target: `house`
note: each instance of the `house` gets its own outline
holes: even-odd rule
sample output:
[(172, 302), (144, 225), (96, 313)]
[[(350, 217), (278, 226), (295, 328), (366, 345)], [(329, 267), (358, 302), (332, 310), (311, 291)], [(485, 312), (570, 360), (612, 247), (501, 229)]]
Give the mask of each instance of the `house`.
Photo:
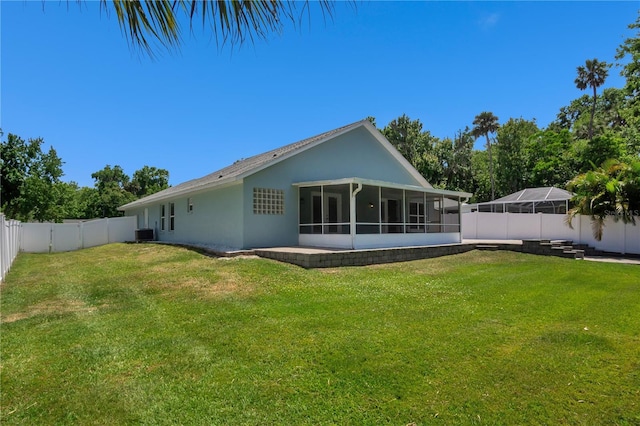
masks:
[(126, 216), (137, 216), (138, 228), (154, 228), (156, 239), (161, 241), (219, 246), (243, 249), (285, 246), (308, 246), (353, 249), (461, 243), (460, 205), (473, 194), (433, 188), (367, 119), (255, 156), (244, 159), (206, 176), (177, 185), (120, 207)]
[(569, 209), (569, 203), (574, 194), (568, 191), (554, 187), (540, 187), (538, 188), (527, 188), (498, 199), (488, 202), (467, 205), (463, 206), (463, 213), (470, 212), (513, 213), (537, 213), (560, 214), (566, 214)]

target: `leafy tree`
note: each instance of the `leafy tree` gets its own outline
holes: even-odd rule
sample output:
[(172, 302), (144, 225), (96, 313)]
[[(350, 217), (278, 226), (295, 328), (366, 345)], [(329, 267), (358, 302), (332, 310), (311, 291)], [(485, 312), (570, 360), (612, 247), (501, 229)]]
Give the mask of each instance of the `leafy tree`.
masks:
[(524, 165), (528, 164), (528, 146), (532, 137), (539, 132), (538, 127), (534, 121), (529, 121), (521, 118), (517, 119), (510, 118), (507, 122), (502, 125), (497, 131), (496, 141), (497, 153), (496, 157), (497, 161), (500, 166), (496, 172), (496, 176), (498, 191), (504, 195), (510, 194), (526, 188), (529, 184), (530, 175)]
[(18, 136), (13, 134), (9, 133), (6, 141), (0, 143), (0, 176), (1, 180), (0, 191), (1, 191), (0, 198), (3, 212), (10, 218), (16, 218), (20, 215), (19, 206), (22, 188), (28, 175), (30, 166), (35, 159), (40, 149), (41, 141), (30, 139), (28, 143)]
[(593, 90), (593, 95), (591, 115), (588, 136), (589, 140), (591, 140), (593, 135), (593, 120), (595, 115), (597, 95), (597, 88), (603, 85), (608, 75), (608, 69), (612, 66), (605, 62), (601, 62), (594, 58), (593, 60), (587, 60), (584, 66), (577, 67), (577, 71), (578, 75), (575, 80), (576, 87), (580, 90), (584, 90), (590, 86)]
[(127, 189), (138, 198), (152, 194), (168, 188), (169, 172), (165, 169), (158, 169), (158, 168), (145, 165), (142, 169), (135, 171)]
[(626, 146), (624, 140), (614, 133), (609, 132), (595, 137), (589, 143), (581, 144), (576, 142), (576, 158), (579, 171), (583, 173), (600, 166), (607, 160), (614, 159), (621, 160), (626, 158)]
[(474, 139), (470, 134), (470, 130), (467, 127), (464, 131), (459, 130), (453, 139), (447, 138), (437, 142), (435, 146), (435, 152), (439, 162), (439, 166), (442, 176), (441, 186), (450, 190), (473, 191), (472, 158)]
[(473, 198), (469, 201), (476, 203), (489, 201), (491, 197), (491, 179), (489, 171), (489, 165), (488, 152), (485, 150), (474, 150), (471, 159), (473, 182)]
[[(588, 116), (592, 103), (589, 95), (584, 95), (574, 100), (567, 106), (561, 107), (554, 121), (549, 125), (548, 129), (553, 131), (568, 130), (576, 132), (582, 127), (578, 124), (584, 116)], [(588, 136), (588, 126), (585, 126), (584, 138)]]
[(617, 49), (616, 56), (616, 60), (621, 60), (628, 56), (630, 57), (629, 62), (622, 67), (621, 74), (626, 79), (625, 88), (626, 94), (632, 102), (632, 106), (634, 110), (634, 117), (640, 117), (640, 12), (636, 22), (629, 25), (629, 29), (633, 29), (637, 30), (635, 37), (626, 39), (621, 46)]
[(100, 209), (100, 195), (96, 188), (84, 187), (79, 187), (75, 193), (75, 198), (73, 202), (77, 209), (77, 214), (69, 217), (80, 219), (89, 219), (102, 217), (103, 213)]
[(376, 122), (376, 121), (375, 117), (371, 116), (367, 116), (366, 119), (367, 120), (375, 127), (377, 127)]
[[(285, 22), (296, 24), (302, 19), (304, 13), (309, 11), (311, 2), (285, 1), (244, 1), (228, 0), (214, 1), (188, 0), (139, 0), (135, 1), (125, 0), (101, 0), (101, 9), (109, 13), (114, 10), (121, 28), (127, 38), (133, 45), (141, 48), (149, 54), (153, 54), (154, 48), (151, 44), (158, 44), (167, 49), (177, 48), (182, 43), (182, 25), (186, 19), (190, 24), (188, 29), (192, 30), (194, 22), (201, 21), (203, 28), (208, 26), (218, 43), (229, 43), (233, 46), (243, 44), (246, 40), (265, 39), (271, 34), (283, 31)], [(335, 9), (333, 1), (323, 1), (317, 3), (323, 15), (331, 17)]]
[(473, 122), (473, 128), (471, 132), (474, 137), (479, 137), (483, 135), (486, 137), (486, 145), (488, 153), (489, 165), (489, 172), (491, 184), (491, 200), (495, 200), (495, 184), (494, 167), (492, 153), (492, 145), (488, 135), (491, 133), (495, 133), (499, 127), (498, 118), (493, 113), (484, 111), (476, 116)]
[(572, 200), (574, 206), (568, 213), (566, 219), (567, 224), (572, 228), (572, 219), (579, 214), (591, 216), (593, 236), (598, 240), (602, 240), (605, 219), (612, 216), (615, 221), (621, 220), (625, 223), (631, 223), (635, 225), (635, 217), (640, 213), (640, 161), (625, 163), (615, 160), (609, 160), (599, 168), (577, 176), (568, 183), (567, 188), (575, 193)]
[(530, 174), (529, 183), (532, 187), (541, 187), (548, 186), (565, 187), (568, 181), (572, 179), (578, 173), (576, 165), (576, 158), (572, 135), (568, 130), (564, 130), (557, 132), (550, 130), (545, 130), (532, 137), (527, 147), (526, 157), (528, 158), (528, 162), (526, 166)]
[(418, 120), (411, 120), (405, 113), (402, 116), (391, 121), (382, 131), (384, 135), (391, 143), (414, 167), (419, 168), (419, 164), (424, 152), (428, 150), (429, 134), (422, 131), (423, 124)]
[(588, 95), (584, 95), (579, 98), (572, 101), (569, 106), (562, 107), (557, 115), (556, 120), (549, 125), (549, 129), (557, 131), (563, 129), (567, 129), (572, 131), (576, 139), (589, 139), (589, 127), (592, 126), (593, 130), (593, 135), (601, 134), (607, 131), (619, 132), (628, 127), (627, 101), (624, 90), (615, 88), (608, 88), (603, 90), (602, 94), (596, 96), (595, 111), (593, 122), (591, 122), (591, 112), (593, 105), (593, 101)]
[(8, 217), (24, 221), (33, 220), (44, 221), (53, 220), (58, 221), (62, 219), (56, 212), (56, 206), (61, 203), (56, 197), (56, 187), (61, 183), (60, 179), (63, 174), (62, 169), (62, 161), (52, 146), (47, 153), (42, 151), (43, 138), (39, 138), (26, 141), (16, 135), (9, 133), (6, 142), (0, 143), (0, 160), (1, 189), (0, 197), (3, 211)]
[(91, 175), (94, 180), (98, 195), (95, 210), (103, 217), (112, 217), (121, 215), (117, 208), (136, 199), (135, 195), (126, 190), (129, 186), (130, 182), (129, 176), (125, 174), (122, 168), (117, 165), (112, 168), (110, 165), (106, 165), (103, 169), (96, 172)]

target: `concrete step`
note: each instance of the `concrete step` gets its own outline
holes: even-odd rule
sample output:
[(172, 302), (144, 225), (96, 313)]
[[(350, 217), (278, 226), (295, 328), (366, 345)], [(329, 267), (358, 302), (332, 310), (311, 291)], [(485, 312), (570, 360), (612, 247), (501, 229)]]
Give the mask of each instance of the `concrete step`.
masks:
[(555, 246), (553, 246), (552, 245), (551, 250), (570, 250), (574, 249), (574, 247), (570, 245), (559, 245)]
[(573, 241), (569, 240), (551, 240), (551, 244), (556, 245), (572, 245), (573, 243)]

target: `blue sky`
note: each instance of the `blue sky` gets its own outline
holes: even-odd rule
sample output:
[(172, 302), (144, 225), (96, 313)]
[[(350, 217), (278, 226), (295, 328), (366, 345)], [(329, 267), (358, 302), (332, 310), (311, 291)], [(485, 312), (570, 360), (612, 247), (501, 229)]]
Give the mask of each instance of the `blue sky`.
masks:
[[(487, 109), (504, 121), (511, 117), (535, 118), (540, 126), (546, 126), (563, 106), (583, 94), (575, 88), (576, 67), (593, 58), (614, 63), (615, 49), (633, 33), (626, 27), (637, 19), (640, 2), (359, 2), (356, 8), (339, 2), (333, 21), (326, 22), (316, 13), (300, 29), (286, 28), (281, 34), (234, 49), (218, 48), (208, 35), (198, 29), (186, 37), (179, 53), (165, 53), (152, 60), (129, 47), (114, 17), (101, 12), (96, 2), (1, 1), (1, 61), (0, 128), (25, 138), (43, 137), (64, 161), (65, 180), (93, 187), (92, 173), (108, 165), (121, 165), (129, 175), (146, 165), (168, 169), (172, 185), (213, 172), (238, 160), (374, 115), (380, 128), (404, 113), (423, 122), (424, 128), (442, 139), (471, 124), (475, 115)], [(604, 87), (622, 87), (623, 81), (614, 67)]]

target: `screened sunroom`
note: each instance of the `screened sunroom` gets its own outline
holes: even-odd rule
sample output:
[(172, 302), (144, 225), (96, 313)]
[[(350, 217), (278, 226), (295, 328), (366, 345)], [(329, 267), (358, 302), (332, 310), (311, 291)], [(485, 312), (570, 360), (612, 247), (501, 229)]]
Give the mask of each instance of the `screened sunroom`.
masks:
[(532, 214), (536, 213), (553, 214), (566, 214), (569, 209), (569, 204), (574, 193), (558, 188), (552, 187), (541, 187), (539, 188), (528, 188), (495, 200), (490, 202), (479, 203), (465, 206), (463, 212), (472, 212), (509, 213), (519, 213)]
[(460, 211), (461, 203), (470, 197), (469, 193), (450, 191), (355, 178), (341, 180), (308, 182), (298, 183), (299, 215), (299, 244), (305, 246), (349, 248), (365, 248), (430, 245), (461, 242), (461, 222)]

